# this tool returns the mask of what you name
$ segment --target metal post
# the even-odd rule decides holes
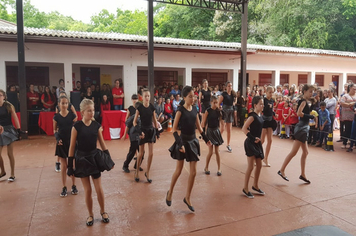
[[[27,116],[27,104],[26,89],[25,66],[25,62],[24,39],[24,34],[23,11],[23,0],[16,0],[17,25],[17,30],[18,52],[18,76],[20,92],[20,103],[21,125],[21,129],[25,131],[29,130],[28,129]],[[28,138],[28,134],[22,134],[22,138],[26,139]]]
[[[154,39],[153,26],[153,0],[148,0],[148,89],[150,90],[151,96],[151,103],[155,102],[154,101],[154,44],[153,37]]]
[[[246,0],[244,0],[242,4],[242,14],[241,33],[241,66],[242,86],[242,95],[245,96],[246,96],[246,79],[247,81],[246,71],[247,65],[246,67],[247,57],[247,38],[248,10],[248,1]]]

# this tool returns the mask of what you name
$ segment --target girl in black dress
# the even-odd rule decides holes
[[[105,223],[109,223],[109,217],[105,210],[104,195],[101,183],[101,172],[104,171],[99,168],[98,163],[105,159],[111,158],[103,138],[101,125],[94,120],[94,116],[95,110],[93,101],[88,99],[83,99],[80,104],[80,108],[82,115],[82,121],[77,121],[72,129],[69,152],[68,163],[68,169],[67,174],[70,176],[75,175],[73,176],[81,178],[85,193],[85,200],[89,214],[86,222],[87,226],[92,226],[94,222],[93,211],[92,191],[90,177],[91,176],[97,195],[98,200],[100,207],[100,213],[102,217],[102,221]],[[97,149],[97,141],[99,141],[101,147],[103,151]],[[73,168],[74,153],[75,155],[75,164]],[[75,151],[76,145],[78,150]],[[113,168],[112,164],[109,168]]]
[[[255,96],[252,100],[252,104],[253,112],[251,112],[242,129],[242,130],[246,135],[247,137],[244,143],[244,146],[247,158],[248,166],[245,174],[245,178],[243,192],[248,198],[254,198],[253,194],[249,190],[248,184],[252,171],[254,167],[254,163],[256,162],[256,168],[254,178],[254,183],[252,188],[256,193],[262,195],[266,194],[259,188],[258,183],[261,170],[262,166],[262,161],[264,157],[263,148],[261,142],[261,137],[262,129],[264,121],[261,115],[264,105],[263,100],[261,96]]]
[[[306,159],[308,154],[308,147],[307,143],[309,131],[309,119],[314,119],[314,115],[310,115],[311,110],[307,102],[312,96],[313,92],[315,88],[311,85],[303,85],[302,92],[303,94],[301,98],[298,102],[297,114],[299,118],[299,122],[297,124],[294,129],[294,134],[295,140],[294,140],[292,149],[285,159],[278,173],[284,180],[289,181],[289,180],[285,174],[285,170],[287,166],[292,159],[297,153],[300,147],[302,148],[301,165],[301,174],[299,178],[306,183],[311,183],[306,177],[305,170],[306,163]]]
[[[0,138],[0,170],[1,168],[0,178],[4,177],[6,174],[4,166],[3,159],[1,154],[4,146],[7,146],[7,153],[10,161],[11,173],[10,178],[9,176],[8,181],[13,182],[15,179],[14,169],[15,167],[15,161],[13,151],[13,142],[20,139],[20,126],[18,118],[16,114],[14,106],[6,100],[6,94],[4,90],[0,90],[0,126],[2,126]],[[17,130],[13,126],[11,118],[15,121],[15,123]]]
[[[263,146],[265,140],[267,135],[267,143],[266,148],[265,157],[263,161],[267,167],[271,167],[268,161],[268,157],[270,152],[272,141],[273,130],[276,129],[277,124],[273,117],[273,111],[274,101],[272,98],[273,91],[273,87],[272,86],[268,86],[266,90],[266,95],[263,100],[264,100],[264,104],[263,115],[264,122],[263,126],[261,142]]]
[[[69,102],[67,96],[61,96],[58,100],[59,105],[60,109],[60,112],[55,114],[53,119],[53,123],[54,135],[57,141],[55,155],[58,156],[61,162],[62,169],[61,170],[63,188],[61,194],[60,192],[60,197],[67,197],[66,177],[67,178],[66,172],[67,168],[67,159],[69,150],[70,142],[70,138],[71,132],[73,125],[73,123],[77,121],[77,117],[73,113],[68,111],[68,104]],[[75,184],[75,179],[72,175],[72,186],[71,193],[74,195],[79,194]]]
[[[173,174],[169,190],[166,197],[166,203],[169,207],[171,204],[174,187],[180,175],[184,165],[184,158],[190,165],[190,167],[187,190],[184,200],[183,200],[190,210],[194,212],[194,208],[191,203],[190,198],[196,174],[197,161],[199,161],[200,149],[199,142],[195,135],[196,127],[206,143],[211,147],[211,143],[201,127],[197,110],[195,106],[193,106],[194,96],[193,88],[190,86],[185,86],[182,92],[182,95],[184,99],[177,111],[173,126],[173,135],[175,139],[175,142],[169,150],[172,158],[177,160],[176,170]],[[179,124],[181,124],[181,135],[179,136],[177,132]]]
[[[230,82],[226,82],[226,91],[222,93],[220,97],[219,98],[219,104],[223,103],[223,107],[224,121],[220,128],[221,130],[221,135],[224,131],[224,126],[226,123],[227,137],[227,148],[228,152],[232,153],[232,149],[230,146],[231,132],[232,128],[232,124],[234,120],[234,112],[233,105],[235,102],[236,93],[232,90],[232,83]]]
[[[203,113],[204,114],[207,109],[210,105],[211,92],[208,86],[208,82],[205,78],[202,82],[203,87],[202,88],[199,93],[199,101],[201,104],[202,111],[199,113]]]
[[[145,143],[148,143],[149,153],[147,164],[147,170],[145,176],[148,182],[152,184],[152,179],[150,179],[150,169],[152,161],[153,155],[153,145],[156,141],[156,135],[159,139],[159,133],[157,129],[157,125],[156,114],[154,106],[150,102],[150,93],[148,89],[144,89],[142,94],[143,98],[143,104],[138,107],[136,111],[134,120],[133,124],[139,132],[144,138],[139,140],[139,154],[137,160],[138,166],[135,173],[135,182],[139,182],[139,170],[144,153],[144,147]],[[137,122],[139,115],[141,122],[141,128],[137,127],[138,122]]]
[[[220,167],[220,161],[219,146],[224,142],[221,135],[219,128],[220,121],[222,120],[222,116],[221,112],[219,108],[218,98],[215,94],[211,98],[211,105],[206,111],[204,114],[202,122],[202,127],[205,127],[206,124],[208,124],[208,128],[207,129],[206,134],[213,146],[209,146],[209,153],[207,154],[206,161],[206,165],[204,169],[204,173],[208,175],[211,173],[208,169],[209,164],[211,157],[213,153],[213,147],[215,147],[216,161],[217,161],[218,169],[217,176],[221,176],[222,173]]]

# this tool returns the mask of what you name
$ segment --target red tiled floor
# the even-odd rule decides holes
[[[175,189],[171,207],[166,207],[165,198],[175,166],[175,161],[170,158],[168,149],[173,141],[172,133],[164,133],[154,148],[154,156],[150,176],[154,182],[148,185],[144,177],[144,172],[140,172],[140,184],[133,181],[133,172],[126,174],[121,169],[130,141],[115,140],[106,142],[116,165],[112,171],[103,173],[102,178],[106,204],[106,209],[112,221],[108,224],[101,223],[95,191],[93,191],[95,220],[94,227],[87,227],[84,222],[88,214],[86,209],[81,181],[77,179],[79,195],[60,198],[61,185],[60,174],[54,171],[54,138],[46,136],[34,136],[29,139],[15,143],[16,179],[15,183],[9,183],[5,180],[0,181],[0,235],[114,235],[170,235],[181,234],[204,235],[272,235],[312,225],[334,225],[347,232],[356,235],[356,221],[354,212],[356,195],[355,183],[356,153],[348,153],[340,149],[340,143],[335,143],[335,152],[326,152],[320,148],[310,147],[307,165],[307,176],[312,181],[312,185],[304,185],[298,178],[300,174],[300,151],[285,170],[290,182],[285,181],[276,174],[291,147],[292,141],[274,137],[270,158],[271,167],[263,167],[260,179],[260,186],[267,194],[263,197],[257,196],[253,199],[248,199],[242,195],[243,182],[246,165],[246,158],[243,147],[244,136],[240,129],[234,127],[231,143],[234,153],[227,153],[225,145],[221,146],[222,177],[216,176],[217,167],[214,156],[210,164],[211,175],[207,176],[203,172],[207,148],[201,140],[202,155],[198,164],[196,180],[191,200],[197,212],[191,213],[183,202],[188,178],[188,164],[184,169]],[[5,149],[3,155],[6,169],[9,174],[9,165]],[[143,162],[144,170],[147,164]],[[70,190],[70,180],[67,185]]]

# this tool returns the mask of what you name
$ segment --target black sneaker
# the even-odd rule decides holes
[[[60,172],[61,170],[60,166],[60,162],[56,162],[55,166],[55,170],[56,172]]]
[[[64,186],[60,195],[60,197],[66,197],[67,195],[67,188],[65,187]]]
[[[230,146],[229,144],[227,147],[228,152],[230,152],[231,154],[232,150]]]
[[[251,199],[255,198],[254,197],[254,196],[251,192],[247,192],[247,194],[243,188],[243,192],[245,196]]]
[[[15,177],[12,177],[12,176],[8,178],[9,183],[10,182],[14,182],[15,181]]]
[[[264,193],[261,189],[257,189],[253,186],[252,185],[252,190],[256,191],[258,193],[256,194],[265,195],[265,191]]]
[[[76,185],[73,185],[71,191],[72,196],[73,195],[77,195],[78,193],[78,189],[77,191]]]
[[[139,171],[143,171],[143,167],[142,169],[140,166]],[[136,165],[135,164],[134,169],[136,169]]]
[[[123,168],[122,168],[125,173],[130,173],[130,170],[127,168],[129,167],[123,166]]]

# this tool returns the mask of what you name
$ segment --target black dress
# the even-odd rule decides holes
[[[101,176],[101,171],[100,171],[95,158],[98,158],[99,152],[100,150],[97,149],[97,143],[98,131],[101,126],[98,122],[92,121],[90,125],[86,126],[82,121],[78,121],[73,125],[77,132],[77,148],[75,156],[75,171],[74,173],[75,177],[84,178],[82,177],[92,176],[95,180]]]
[[[233,123],[234,119],[234,110],[233,105],[234,97],[231,93],[230,96],[227,92],[223,92],[221,96],[223,96],[223,109],[224,119],[225,123]]]
[[[57,113],[55,114],[53,119],[57,122],[59,136],[62,141],[62,145],[58,145],[58,142],[56,145],[55,155],[62,158],[67,158],[68,156],[70,144],[71,131],[73,126],[73,121],[76,117],[72,112],[68,112],[68,113],[64,118],[61,114]]]
[[[208,89],[207,91],[203,89],[201,89],[202,97],[201,101],[202,113],[206,113],[204,112],[210,107],[211,91]]]
[[[219,109],[215,109],[215,110],[210,107],[206,110],[208,113],[207,121],[208,125],[207,132],[207,136],[213,145],[218,146],[219,146],[224,142],[219,129],[220,118],[222,115],[221,116],[221,112]]]
[[[251,140],[248,136],[245,140],[244,145],[246,156],[250,157],[251,156],[255,156],[253,157],[264,159],[263,147],[261,142],[255,143],[255,139]],[[261,138],[262,129],[264,121],[262,117],[258,115],[254,112],[252,112],[248,115],[254,118],[254,121],[251,123],[250,128],[250,132],[252,136],[256,137]]]
[[[294,129],[294,134],[295,140],[297,140],[303,143],[304,143],[308,140],[309,130],[310,129],[309,124],[309,119],[305,117],[300,117],[299,120]],[[306,104],[302,112],[305,114],[310,114],[310,109],[305,99],[302,99],[298,101],[298,106],[297,111],[304,100],[306,103]]]
[[[199,161],[200,151],[200,147],[199,142],[195,135],[196,126],[195,125],[198,112],[195,106],[192,106],[192,110],[188,111],[182,104],[178,109],[181,113],[179,124],[181,125],[181,134],[180,136],[182,140],[185,149],[185,153],[179,152],[179,146],[176,142],[171,146],[169,150],[173,159],[180,160],[184,160],[184,159],[188,162],[195,161]]]
[[[5,146],[9,145],[13,142],[17,140],[18,140],[18,134],[14,127],[12,123],[11,117],[11,113],[9,113],[5,106],[5,104],[2,104],[4,105],[0,107],[0,125],[3,126],[4,131],[3,132],[0,136],[0,146]]]
[[[139,141],[139,145],[142,145],[146,143],[155,143],[156,141],[156,131],[152,124],[152,119],[155,109],[153,105],[151,104],[150,103],[148,107],[146,107],[142,104],[136,109],[139,111],[141,122],[141,131],[145,134],[144,139],[140,139]]]
[[[277,124],[273,117],[273,112],[274,100],[271,98],[269,101],[265,96],[264,98],[264,102],[263,117],[264,121],[263,128],[271,128],[274,130],[276,129],[277,125]]]

